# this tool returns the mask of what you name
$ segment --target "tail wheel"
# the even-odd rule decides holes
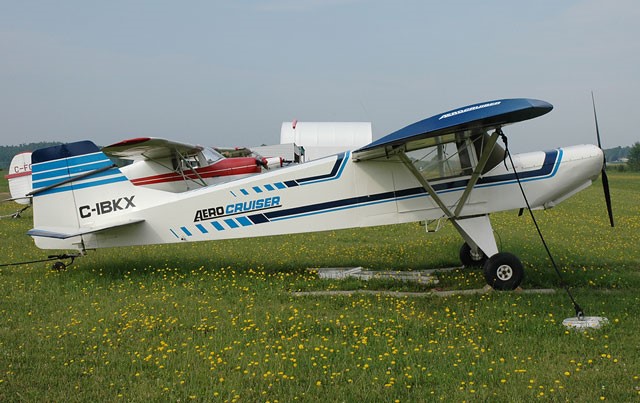
[[[503,252],[494,255],[487,260],[484,265],[484,275],[488,284],[497,290],[513,290],[519,286],[523,279],[524,275],[524,270],[521,262],[515,255]]]
[[[460,249],[459,255],[461,263],[466,267],[482,267],[485,263],[488,257],[478,248],[476,252],[471,248],[469,244],[465,242]]]
[[[63,271],[65,270],[67,266],[63,262],[59,261],[55,261],[52,266],[52,270],[57,271]]]

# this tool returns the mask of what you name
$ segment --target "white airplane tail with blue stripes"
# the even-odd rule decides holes
[[[46,148],[35,151],[32,155],[32,192],[34,211],[34,228],[27,233],[34,238],[37,245],[44,249],[86,249],[82,236],[140,222],[143,220],[128,218],[121,219],[122,213],[135,208],[137,190],[105,154],[90,140]]]

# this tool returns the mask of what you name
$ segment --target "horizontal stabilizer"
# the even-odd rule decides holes
[[[545,114],[551,111],[553,106],[545,101],[520,98],[490,101],[455,109],[414,123],[373,142],[353,152],[354,159],[370,159],[384,155],[391,148],[416,141],[469,130],[478,130],[489,131],[505,125],[531,119]]]
[[[87,234],[99,232],[111,229],[140,223],[146,221],[143,219],[130,219],[119,222],[112,222],[106,225],[90,227],[79,227],[81,228],[73,227],[74,228],[66,227],[46,227],[34,228],[28,231],[27,234],[33,237],[39,237],[60,239],[64,239]]]
[[[30,196],[21,196],[17,197],[13,197],[0,200],[0,202],[7,202],[12,201],[16,202],[20,204],[30,204],[32,199],[32,197]]]

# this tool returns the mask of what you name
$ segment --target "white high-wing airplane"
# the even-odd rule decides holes
[[[6,216],[1,216],[0,218],[10,217],[15,218],[20,217],[21,213],[31,206],[31,197],[26,195],[32,190],[31,171],[31,152],[21,152],[13,157],[10,163],[8,174],[4,176],[8,182],[11,198],[3,201],[13,201],[24,206],[14,213]]]
[[[299,233],[358,227],[448,219],[464,239],[459,255],[464,265],[483,265],[486,282],[497,289],[515,289],[523,278],[523,266],[516,256],[498,250],[489,217],[492,212],[522,208],[543,209],[551,207],[589,186],[603,169],[604,157],[601,149],[594,145],[581,145],[515,155],[510,159],[497,142],[505,125],[537,117],[552,111],[552,104],[532,99],[503,99],[463,107],[417,122],[358,149],[305,163],[183,192],[171,192],[137,185],[89,140],[37,150],[32,154],[34,226],[28,233],[39,248],[84,250],[135,245],[188,242]],[[527,205],[520,184],[528,201]]]

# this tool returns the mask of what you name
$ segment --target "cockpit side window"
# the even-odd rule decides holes
[[[465,155],[461,157],[456,142],[449,143],[438,144],[434,146],[408,152],[407,155],[422,175],[429,180],[460,176],[470,174],[470,167]]]
[[[202,166],[207,166],[212,164],[224,158],[221,154],[212,149],[208,148],[204,148],[200,153],[198,157],[199,157],[201,167]]]
[[[199,168],[201,166],[199,160],[194,156],[189,156],[182,159],[182,170],[185,171]]]

